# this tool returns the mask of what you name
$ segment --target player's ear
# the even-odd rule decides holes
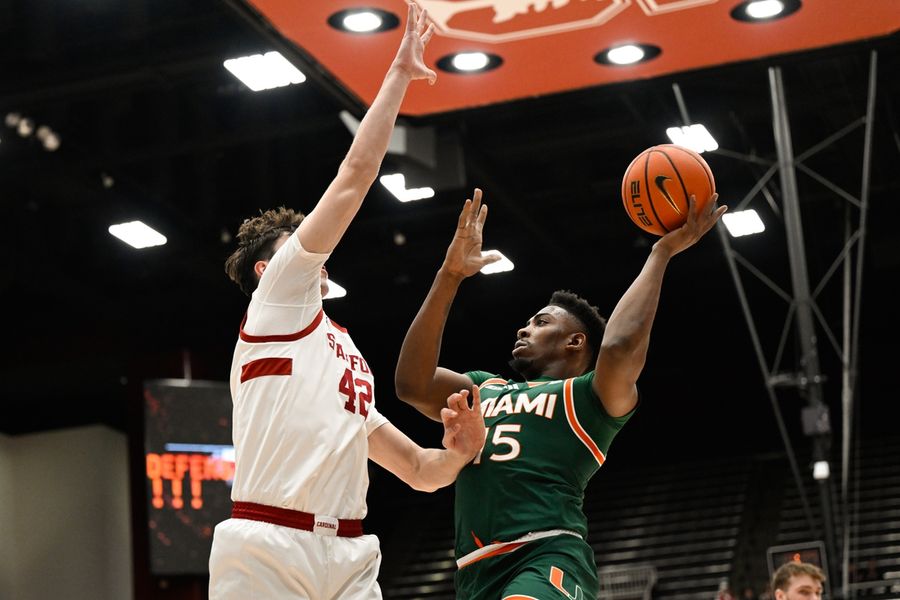
[[[568,347],[574,350],[579,350],[586,345],[586,334],[578,332],[580,333],[576,333],[570,334],[567,344]]]
[[[254,271],[257,277],[260,278],[266,267],[269,261],[259,260],[254,265]]]

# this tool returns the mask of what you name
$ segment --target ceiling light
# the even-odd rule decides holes
[[[670,127],[666,129],[666,133],[672,143],[682,146],[699,153],[717,150],[719,145],[702,123],[681,127]]]
[[[722,220],[732,237],[739,237],[763,232],[766,228],[756,211],[752,209],[730,213],[726,213],[722,216]]]
[[[434,197],[434,188],[426,187],[406,189],[406,185],[405,176],[401,173],[382,175],[379,180],[383,186],[387,189],[401,202],[407,202]]]
[[[263,55],[259,54],[226,60],[223,64],[227,69],[248,87],[255,92],[304,82],[307,78],[277,51],[270,51]]]
[[[369,34],[382,32],[396,28],[399,24],[399,18],[393,13],[375,8],[366,8],[364,9],[349,9],[340,11],[333,14],[328,18],[328,24],[339,31],[357,34]]]
[[[730,13],[733,19],[748,22],[765,22],[786,17],[795,12],[801,7],[801,0],[747,0],[737,5]]]
[[[10,112],[5,115],[5,126],[12,128],[16,127],[22,118],[20,113],[14,112]]]
[[[484,52],[463,52],[455,55],[452,60],[452,64],[457,70],[468,72],[483,70],[489,63],[489,57]]]
[[[130,222],[112,225],[108,229],[109,233],[135,248],[139,249],[156,246],[163,245],[167,242],[167,238],[155,230],[140,221]]]
[[[480,270],[480,272],[487,275],[510,271],[514,269],[514,263],[498,250],[487,250],[482,252],[482,256],[490,254],[498,255],[502,258],[500,260],[485,266]]]
[[[828,461],[816,461],[813,466],[813,478],[818,481],[825,480],[830,476],[830,469]]]
[[[382,20],[380,16],[370,11],[363,11],[347,14],[342,21],[343,25],[347,30],[358,33],[372,32],[378,29],[382,24]]]
[[[658,56],[661,52],[659,47],[647,44],[637,44],[631,43],[608,48],[595,55],[594,60],[601,64],[615,66],[626,66],[648,61]]]
[[[29,137],[34,131],[35,125],[33,120],[29,118],[23,118],[18,121],[16,129],[18,133],[21,137]]]
[[[779,0],[757,0],[747,5],[745,10],[747,15],[755,19],[763,19],[772,17],[777,15],[784,10],[784,4]]]
[[[436,63],[437,67],[442,70],[453,73],[462,74],[472,74],[481,73],[495,69],[501,65],[503,61],[498,55],[486,53],[481,51],[471,51],[442,56]]]
[[[35,134],[38,140],[39,139],[46,150],[51,152],[57,150],[60,146],[61,142],[59,136],[48,126],[43,125],[38,127]]]
[[[627,45],[610,49],[607,55],[610,61],[615,64],[622,65],[633,64],[643,59],[645,53],[643,49],[638,46],[632,45]]]
[[[341,298],[347,296],[347,290],[329,278],[328,277],[327,282],[328,290],[326,294],[323,298],[323,300]]]

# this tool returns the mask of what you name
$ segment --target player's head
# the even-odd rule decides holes
[[[248,297],[255,290],[262,274],[274,254],[287,240],[290,234],[295,231],[304,218],[304,214],[282,207],[263,212],[254,218],[245,220],[237,232],[238,248],[226,259],[225,270],[227,274]],[[323,266],[321,278],[322,296],[327,293],[327,273]]]
[[[546,375],[569,377],[584,374],[594,367],[605,327],[605,320],[599,313],[598,309],[572,292],[559,290],[553,293],[547,305],[527,321],[525,326],[518,330],[510,366],[524,377],[529,379]]]
[[[826,579],[824,572],[818,566],[808,563],[791,561],[784,564],[775,571],[772,581],[772,589],[775,595],[775,600],[821,600],[823,585]]]

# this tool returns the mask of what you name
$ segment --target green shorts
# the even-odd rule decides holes
[[[530,542],[510,553],[484,559],[458,570],[455,577],[456,597],[462,600],[594,600],[600,591],[594,554],[590,546],[579,537],[563,534]]]

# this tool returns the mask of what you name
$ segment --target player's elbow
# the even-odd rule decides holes
[[[359,186],[368,189],[376,178],[380,168],[380,158],[374,153],[352,152],[346,156],[340,167],[339,171],[350,181],[358,183]]]
[[[428,386],[412,378],[397,374],[395,377],[395,393],[400,400],[416,409],[430,418],[439,420],[439,412],[435,415],[429,402]]]
[[[409,482],[410,487],[415,490],[421,492],[428,493],[432,493],[438,490],[442,486],[435,485],[431,483],[426,482],[422,480],[418,480],[414,482]]]
[[[395,393],[400,400],[417,408],[422,404],[426,393],[426,388],[410,379],[399,374],[395,376]]]

